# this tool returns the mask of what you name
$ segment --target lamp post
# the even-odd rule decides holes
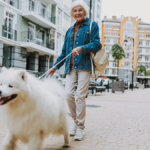
[[[89,13],[90,16],[89,16],[91,20],[91,15],[92,5],[92,0],[90,0],[90,15]]]
[[[136,73],[136,70],[135,69],[131,69],[130,72],[132,72],[132,92],[133,90],[133,77],[135,71]]]
[[[132,69],[129,71],[132,72],[132,92],[133,90],[133,76],[135,71],[136,73],[136,70],[134,68],[134,38],[130,38],[129,36],[129,38],[125,38],[124,42],[127,43],[129,41],[126,39],[132,40],[133,41],[132,48],[133,46],[132,55]]]

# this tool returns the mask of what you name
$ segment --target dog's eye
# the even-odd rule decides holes
[[[2,85],[1,83],[0,86]]]
[[[11,85],[8,86],[11,88],[13,88],[13,86]]]

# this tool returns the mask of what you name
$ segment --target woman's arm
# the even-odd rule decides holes
[[[66,45],[67,35],[68,31],[67,31],[65,36],[65,40],[64,44],[62,48],[62,53],[61,54],[57,59],[54,65],[55,65],[61,61],[62,59],[66,57]],[[65,61],[64,59],[62,62],[55,67],[56,71],[58,69],[62,66],[63,66],[63,65]]]
[[[102,48],[102,46],[100,42],[99,29],[98,24],[95,22],[92,23],[91,39],[91,43],[89,43],[85,45],[81,46],[81,52],[84,56],[85,55],[88,53],[92,52],[96,52]]]

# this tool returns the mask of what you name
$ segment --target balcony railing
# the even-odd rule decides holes
[[[21,34],[21,41],[24,42],[31,42],[45,47],[50,49],[54,50],[55,46],[54,48],[55,45],[53,41],[53,40],[50,39],[50,35],[48,34],[36,33],[29,31],[23,31]]]
[[[18,9],[19,9],[19,0],[4,0],[5,2]]]
[[[2,28],[2,36],[9,39],[17,41],[17,31],[12,29],[13,28],[7,27],[3,25]]]
[[[56,17],[52,16],[51,17],[51,12],[49,11],[41,5],[36,2],[32,0],[30,2],[26,0],[25,0],[23,1],[22,2],[22,11],[25,12],[31,11],[40,16],[51,22],[55,24],[56,20]]]

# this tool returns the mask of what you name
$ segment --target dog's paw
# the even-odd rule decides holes
[[[66,148],[70,147],[70,144],[68,143],[63,143],[65,144],[61,147]]]

